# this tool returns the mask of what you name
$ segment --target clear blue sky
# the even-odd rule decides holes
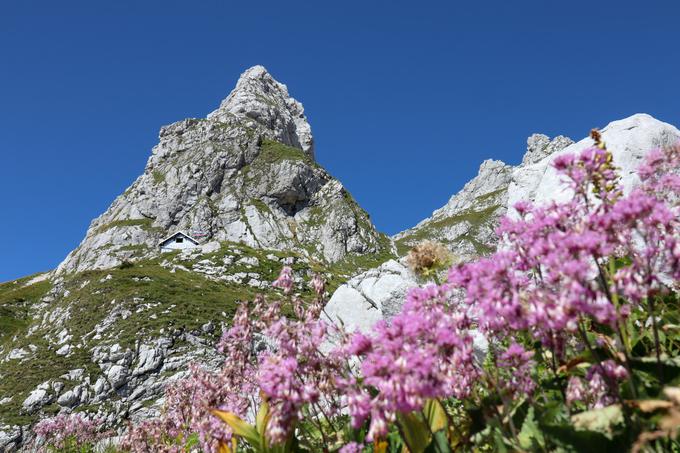
[[[641,111],[680,125],[680,1],[440,1],[143,1],[0,1],[0,231],[3,241],[0,251],[0,282],[53,267],[82,240],[89,223],[141,173],[161,126],[188,117],[204,117],[228,94],[243,69],[262,63],[304,104],[316,138],[318,160],[345,184],[383,232],[394,233],[414,224],[442,205],[475,174],[482,159],[493,158],[519,163],[527,136],[534,132],[582,138],[592,128]]]

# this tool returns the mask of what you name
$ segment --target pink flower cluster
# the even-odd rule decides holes
[[[498,232],[503,240],[502,249],[488,258],[451,269],[449,276],[450,283],[466,290],[465,298],[482,329],[489,334],[508,337],[519,331],[527,331],[561,356],[567,336],[577,333],[580,324],[587,318],[614,328],[629,312],[629,306],[616,306],[612,294],[621,294],[628,302],[636,303],[661,289],[661,278],[665,275],[677,280],[680,275],[677,213],[653,193],[645,192],[646,185],[624,198],[613,184],[616,180],[608,166],[599,173],[606,152],[597,148],[589,148],[578,157],[564,156],[557,160],[556,167],[571,177],[576,193],[582,194],[565,203],[534,207],[527,203],[520,203],[515,207],[520,217],[502,219]],[[612,275],[608,275],[610,260],[618,256],[631,260],[631,264],[620,268]],[[588,189],[595,179],[609,188],[598,193],[600,201],[590,199]]]
[[[525,350],[525,348],[514,341],[498,358],[497,365],[501,373],[499,381],[499,387],[513,398],[532,395],[536,386],[532,373],[536,363],[533,360],[534,352]]]
[[[297,432],[302,419],[317,427],[325,444],[336,416],[348,412],[354,429],[368,425],[367,442],[384,438],[399,414],[421,410],[428,399],[464,398],[495,392],[505,401],[533,395],[537,390],[537,361],[548,361],[555,376],[559,366],[578,356],[593,361],[584,378],[572,374],[565,392],[567,405],[582,402],[589,407],[604,407],[620,398],[619,385],[628,378],[628,356],[605,350],[607,357],[599,358],[590,344],[593,326],[619,333],[632,308],[648,307],[655,295],[680,282],[680,147],[652,152],[640,169],[641,186],[624,196],[610,153],[600,141],[577,156],[560,156],[553,165],[567,178],[575,196],[570,201],[539,206],[519,202],[516,216],[503,218],[497,231],[501,239],[499,250],[487,258],[453,267],[445,284],[411,289],[400,313],[388,321],[378,322],[370,332],[348,334],[320,319],[325,291],[321,276],[315,276],[310,285],[318,297],[310,303],[290,296],[294,317],[282,316],[280,302],[269,302],[259,295],[252,306],[240,306],[231,328],[225,332],[218,347],[226,356],[224,370],[213,374],[193,366],[191,377],[169,386],[165,416],[131,429],[124,446],[135,452],[172,451],[177,440],[198,432],[203,450],[216,451],[220,443],[231,440],[232,431],[210,414],[210,409],[223,409],[252,421],[257,402],[256,392],[270,407],[266,436],[273,445]],[[489,341],[487,363],[475,356],[474,329],[479,329]],[[289,295],[293,288],[293,270],[286,265],[273,285]],[[349,453],[361,450],[361,444],[350,442],[341,451]],[[330,351],[330,337],[341,338],[341,345]],[[266,347],[254,348],[256,338]]]
[[[342,363],[333,356],[322,352],[321,347],[327,340],[329,325],[319,318],[323,306],[324,283],[318,275],[312,279],[312,287],[317,295],[317,299],[307,304],[295,296],[292,301],[296,319],[290,319],[277,314],[272,316],[275,320],[268,325],[264,332],[265,337],[271,342],[272,347],[261,355],[257,378],[260,388],[270,407],[271,416],[267,428],[267,434],[272,443],[283,442],[291,433],[296,424],[303,416],[303,408],[311,406],[318,416],[328,418],[337,414],[338,405],[335,384],[335,379],[342,371]],[[278,281],[290,279],[289,268],[284,268]]]
[[[386,435],[388,424],[394,422],[398,412],[409,412],[421,409],[427,399],[454,395],[461,399],[468,395],[479,372],[474,360],[473,339],[469,332],[470,322],[466,315],[451,305],[451,294],[446,285],[440,286],[431,285],[424,288],[415,288],[410,291],[402,311],[389,322],[379,322],[369,337],[357,332],[343,351],[349,356],[358,356],[361,362],[360,370],[361,380],[350,378],[342,381],[341,385],[347,393],[347,403],[354,427],[358,427],[370,418],[370,426],[367,439],[374,440]]]
[[[283,290],[284,294],[289,294],[292,290],[293,286],[292,269],[288,266],[284,266],[279,276],[272,284],[273,287],[279,288]]]
[[[229,443],[232,436],[231,429],[216,417],[209,413],[213,408],[240,414],[246,413],[251,405],[247,395],[256,393],[256,387],[246,379],[247,375],[239,375],[228,367],[216,373],[205,370],[194,364],[190,368],[190,376],[170,384],[165,391],[165,409],[162,417],[142,422],[128,431],[122,442],[122,447],[134,453],[160,452],[173,453],[186,450],[182,447],[192,435],[196,435],[203,451],[217,451],[220,443]],[[238,366],[241,371],[248,372],[244,367]]]
[[[612,404],[617,401],[617,385],[621,382],[628,378],[628,371],[621,365],[616,364],[613,360],[607,360],[603,362],[592,366],[588,369],[584,383],[583,379],[573,375],[569,380],[566,392],[566,396],[567,404],[571,405],[577,402],[583,402],[590,408],[601,408]]]
[[[59,450],[64,450],[72,446],[92,445],[109,434],[100,430],[104,421],[94,418],[87,418],[82,414],[60,414],[55,417],[44,419],[37,423],[34,429],[35,434],[39,437],[42,442],[41,451],[47,451],[48,448]]]

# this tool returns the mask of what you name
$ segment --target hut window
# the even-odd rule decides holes
[[[183,243],[183,239],[185,238],[179,237],[176,238],[176,243]]]

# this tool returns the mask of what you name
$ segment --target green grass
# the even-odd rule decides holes
[[[165,182],[165,175],[161,172],[158,170],[154,170],[152,174],[152,176],[154,180],[155,183],[158,184]]]
[[[263,200],[253,198],[249,200],[249,204],[250,204],[263,213],[267,213],[267,214],[271,213],[271,210],[267,204],[262,201]]]
[[[8,404],[0,406],[0,420],[7,423],[27,423],[35,418],[21,412],[21,404],[32,390],[41,383],[77,368],[85,368],[94,380],[101,372],[91,360],[91,350],[94,345],[119,343],[123,348],[133,349],[138,342],[159,337],[162,328],[165,332],[199,331],[203,324],[212,321],[217,325],[230,322],[239,302],[253,299],[257,290],[246,285],[228,284],[209,280],[199,273],[178,270],[173,273],[152,261],[141,261],[130,268],[83,272],[72,276],[64,284],[70,295],[51,304],[50,309],[68,310],[70,315],[63,325],[53,323],[28,335],[27,329],[30,325],[30,319],[25,318],[25,310],[17,315],[15,309],[7,317],[13,322],[4,322],[3,336],[22,332],[10,348],[27,348],[29,344],[37,346],[37,351],[23,360],[13,360],[0,364],[0,397],[13,396],[13,400]],[[33,301],[49,289],[49,282],[41,282],[25,289],[8,288],[8,283],[0,287],[1,308],[5,309],[8,302]],[[83,347],[74,347],[68,357],[55,355],[59,345],[50,345],[45,337],[54,337],[63,327],[67,327],[74,346],[84,342]],[[124,311],[127,317],[117,317],[114,327],[103,332],[101,339],[93,340],[93,331],[115,308]],[[213,342],[220,333],[218,328],[212,335]],[[268,275],[272,275],[275,271],[272,265]],[[151,304],[152,308],[144,308],[145,304]],[[103,278],[111,274],[110,280]]]
[[[30,276],[16,281],[0,284],[0,344],[6,341],[10,338],[18,331],[27,326],[30,322],[29,311],[32,305],[39,302],[40,298],[48,292],[51,288],[51,283],[47,280],[29,285],[25,286],[27,282],[31,280],[34,276]]]
[[[301,161],[316,165],[311,157],[300,149],[283,144],[279,142],[267,139],[264,138],[260,146],[260,153],[257,159],[260,163],[271,164],[282,160],[297,161]]]
[[[493,205],[480,210],[470,209],[456,215],[435,220],[429,222],[408,236],[403,237],[396,241],[397,249],[401,256],[408,252],[414,245],[424,240],[438,240],[439,234],[444,229],[466,222],[469,226],[467,232],[454,239],[452,242],[465,241],[470,241],[478,254],[488,254],[492,249],[476,240],[474,236],[480,227],[490,221],[498,210],[499,206]]]
[[[161,229],[153,226],[153,219],[147,218],[141,219],[130,219],[114,221],[104,225],[102,225],[96,230],[96,234],[99,234],[108,230],[115,227],[127,227],[138,226],[143,229],[149,231],[164,231]]]
[[[28,345],[35,345],[38,350],[22,360],[12,360],[0,364],[0,398],[13,395],[13,400],[8,404],[0,406],[0,421],[13,424],[25,424],[35,420],[35,416],[22,413],[21,405],[31,390],[49,379],[55,379],[73,369],[84,367],[93,380],[102,373],[91,360],[91,350],[94,345],[119,343],[123,348],[134,349],[136,344],[164,335],[185,331],[199,333],[202,325],[210,321],[218,326],[214,333],[207,335],[209,341],[216,341],[220,333],[219,326],[222,322],[229,324],[239,303],[253,299],[258,292],[270,298],[279,298],[279,292],[272,289],[261,290],[242,284],[227,283],[210,280],[198,272],[189,272],[178,269],[174,272],[161,266],[158,262],[168,260],[189,268],[198,260],[208,259],[219,264],[226,255],[235,255],[233,264],[229,266],[229,273],[244,272],[257,272],[261,281],[273,281],[280,273],[282,258],[291,256],[300,257],[294,253],[256,249],[240,244],[226,242],[218,252],[202,255],[193,261],[186,260],[178,253],[163,254],[158,260],[144,260],[136,262],[132,267],[83,272],[67,276],[64,285],[69,295],[49,304],[49,310],[68,311],[70,317],[63,323],[49,323],[43,328],[38,328],[28,335],[31,320],[28,316],[29,307],[51,288],[51,284],[46,281],[23,287],[30,277],[0,285],[0,313],[2,313],[3,340],[17,334],[18,339],[8,347],[28,349]],[[50,345],[49,338],[56,336],[65,326],[72,337],[72,353],[67,357],[55,355],[60,345]],[[126,315],[116,319],[115,326],[103,332],[101,339],[93,340],[94,330],[115,308]],[[292,266],[298,275],[307,275],[308,266],[301,260]],[[258,265],[250,266],[235,261],[244,256],[257,257]],[[305,299],[313,297],[311,289],[305,288],[300,296]],[[67,390],[72,383],[64,381]],[[273,254],[277,259],[266,258]],[[74,347],[83,342],[83,347]]]

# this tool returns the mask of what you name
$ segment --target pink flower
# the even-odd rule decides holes
[[[279,276],[272,284],[273,287],[281,288],[285,294],[289,294],[293,288],[292,269],[288,266],[284,266],[281,271]]]
[[[355,442],[350,442],[342,447],[339,451],[339,453],[361,453],[363,450],[363,445],[360,444]]]
[[[78,446],[93,445],[108,434],[100,431],[103,421],[97,418],[88,418],[82,414],[60,414],[54,417],[41,420],[34,428],[34,432],[41,438],[44,443],[40,450],[43,451],[51,451],[51,449],[64,450]]]

